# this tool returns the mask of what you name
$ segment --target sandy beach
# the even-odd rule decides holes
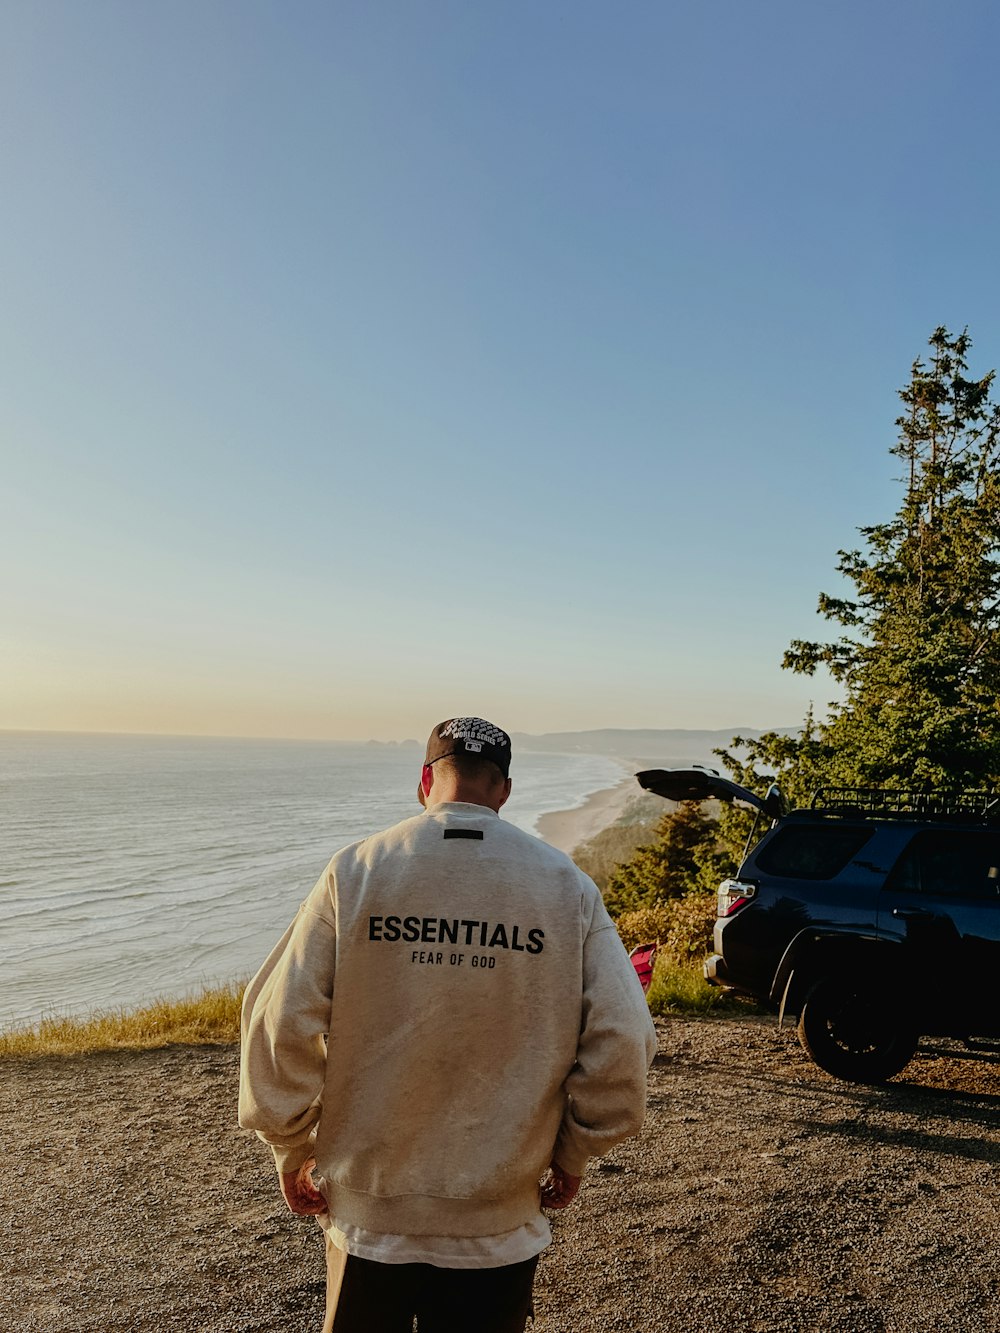
[[[640,789],[630,771],[615,787],[600,790],[589,795],[582,805],[571,810],[552,812],[541,816],[536,825],[539,835],[552,846],[570,854],[581,844],[615,822],[631,798],[640,794]]]

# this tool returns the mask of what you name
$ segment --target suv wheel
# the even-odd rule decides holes
[[[843,976],[828,976],[816,982],[808,992],[799,1019],[798,1036],[802,1045],[818,1066],[835,1077],[854,1082],[882,1082],[896,1075],[908,1064],[916,1049],[918,1038],[886,995]]]

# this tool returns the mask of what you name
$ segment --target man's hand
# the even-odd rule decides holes
[[[327,1201],[315,1186],[311,1174],[316,1165],[315,1159],[309,1159],[297,1171],[280,1174],[281,1191],[291,1212],[302,1215],[319,1215],[328,1211]]]
[[[541,1207],[549,1209],[562,1209],[568,1206],[576,1196],[581,1184],[581,1178],[568,1174],[554,1160],[550,1165],[549,1171],[542,1181],[541,1198]]]

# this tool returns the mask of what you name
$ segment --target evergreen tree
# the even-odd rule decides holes
[[[664,815],[656,826],[656,843],[638,848],[630,860],[618,867],[611,876],[603,897],[612,916],[642,908],[653,907],[695,891],[707,889],[714,890],[728,866],[725,856],[720,854],[718,823],[696,802],[684,802]]]
[[[967,377],[968,333],[954,337],[940,327],[930,337],[931,362],[914,361],[909,384],[899,392],[905,409],[897,421],[900,437],[891,452],[903,462],[903,498],[897,513],[886,523],[860,528],[865,548],[839,552],[838,569],[857,590],[851,600],[820,594],[819,612],[846,631],[832,643],[793,641],[781,665],[809,675],[824,664],[844,690],[826,722],[816,723],[811,708],[797,736],[772,732],[755,739],[734,738],[729,749],[716,751],[735,780],[761,794],[776,779],[791,807],[808,805],[817,788],[826,785],[899,787],[905,789],[991,786],[1000,781],[1000,407],[990,400],[994,371],[977,380]],[[661,822],[658,843],[642,849],[610,879],[607,896],[612,912],[648,906],[713,883],[739,866],[754,817],[727,805],[710,823],[695,807],[681,807]]]
[[[789,808],[806,808],[819,788],[830,782],[831,748],[824,740],[810,706],[802,728],[796,736],[771,731],[756,738],[734,737],[730,749],[715,750],[734,781],[762,796],[770,783],[776,781]],[[754,831],[759,838],[768,829],[769,822],[727,803],[721,808],[718,831],[718,852],[726,865],[725,874],[735,874],[746,850],[747,839]]]
[[[839,569],[857,588],[853,600],[820,595],[819,611],[848,631],[833,643],[792,642],[782,665],[810,675],[822,663],[845,688],[821,734],[814,755],[830,780],[856,785],[935,786],[987,786],[1000,776],[1000,410],[990,399],[994,371],[979,380],[967,378],[968,333],[953,337],[938,327],[929,340],[933,352],[929,366],[916,360],[909,384],[899,393],[907,411],[896,420],[901,434],[892,452],[904,462],[904,498],[891,521],[860,529],[867,549],[840,552]]]

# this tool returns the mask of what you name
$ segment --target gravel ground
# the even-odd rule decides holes
[[[607,1333],[611,1330],[724,1333],[836,1330],[848,1333],[1000,1329],[1000,1282],[993,1262],[1000,1222],[996,1169],[1000,1156],[997,1056],[972,1058],[956,1043],[926,1043],[900,1080],[880,1088],[840,1084],[820,1073],[772,1018],[707,1019],[660,1022],[660,1052],[650,1073],[650,1116],[641,1135],[592,1168],[576,1205],[555,1220],[555,1241],[538,1270],[535,1333]],[[23,1331],[200,1330],[215,1333],[315,1333],[322,1321],[324,1279],[321,1238],[314,1224],[284,1211],[265,1149],[235,1126],[237,1055],[233,1048],[172,1048],[159,1052],[6,1062],[0,1068],[0,1329]]]

